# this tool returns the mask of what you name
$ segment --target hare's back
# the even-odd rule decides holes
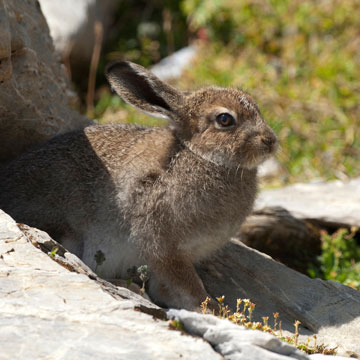
[[[176,140],[172,132],[167,128],[162,128],[144,127],[129,125],[108,125],[106,126],[93,126],[85,129],[85,134],[94,155],[100,159],[102,164],[113,177],[119,180],[124,176],[127,178],[134,178],[146,176],[148,172],[162,172],[167,165],[176,145]]]
[[[117,194],[126,188],[127,182],[132,183],[133,179],[150,170],[151,166],[159,166],[161,156],[157,150],[155,160],[147,159],[151,154],[151,145],[156,145],[168,132],[164,129],[155,129],[132,126],[114,125],[97,125],[88,127],[83,130],[62,135],[52,139],[40,147],[21,156],[14,161],[1,168],[0,175],[0,208],[7,212],[19,222],[23,222],[51,232],[53,228],[68,227],[77,227],[83,222],[99,221],[99,214],[114,214],[118,205],[114,202],[114,198],[122,198]]]

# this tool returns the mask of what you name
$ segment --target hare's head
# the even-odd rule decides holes
[[[108,66],[106,74],[111,85],[124,100],[138,109],[156,117],[161,117],[169,119],[174,132],[181,142],[197,155],[208,161],[230,168],[253,168],[276,151],[277,145],[277,139],[273,132],[263,119],[257,106],[253,99],[243,91],[231,88],[209,87],[190,92],[182,92],[166,84],[144,68],[136,64],[128,62],[117,62]]]

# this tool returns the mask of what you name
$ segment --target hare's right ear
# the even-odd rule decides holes
[[[107,78],[112,87],[122,99],[131,105],[153,116],[175,120],[177,111],[183,100],[183,96],[181,92],[168,85],[163,82],[150,72],[141,66],[127,61],[117,62],[108,65],[105,72]]]

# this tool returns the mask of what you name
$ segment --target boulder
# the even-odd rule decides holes
[[[35,0],[24,1],[20,0],[0,0],[0,163],[15,157],[30,147],[42,143],[55,135],[80,128],[85,126],[91,122],[71,108],[75,98],[66,79],[64,70],[54,53],[54,50],[48,27],[40,9],[39,3]]]

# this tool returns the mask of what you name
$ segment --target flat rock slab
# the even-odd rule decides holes
[[[157,307],[123,287],[117,295],[115,287],[108,285],[108,289],[100,282],[90,279],[88,275],[70,271],[56,262],[31,243],[37,239],[29,239],[9,216],[0,211],[0,342],[1,346],[0,359],[144,359],[222,359],[205,340],[169,330],[169,325],[166,321],[158,320],[140,311],[135,311],[134,307],[149,309]],[[43,237],[48,235],[42,232],[37,232]]]
[[[291,212],[294,216],[304,219],[313,219],[333,223],[354,226],[360,226],[360,177],[346,182],[342,181],[335,181],[304,184],[300,183],[279,189],[267,190],[260,193],[257,200],[255,209],[260,209],[267,207],[281,206]]]

